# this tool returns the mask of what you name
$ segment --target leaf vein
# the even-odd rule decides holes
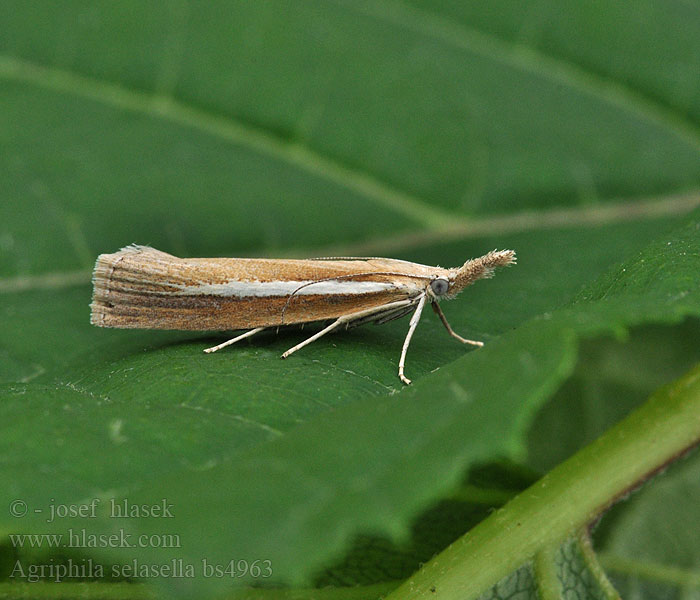
[[[281,431],[261,422],[245,417],[243,415],[227,413],[228,412],[218,411],[207,407],[199,406],[194,406],[183,402],[177,405],[181,408],[192,410],[198,412],[202,412],[207,414],[230,419],[237,421],[246,425],[262,429],[267,432],[279,437],[283,434]]]
[[[600,561],[607,571],[622,575],[631,575],[649,580],[678,585],[684,587],[700,589],[700,571],[679,567],[666,565],[647,560],[635,560],[616,555],[612,553],[602,552],[599,556]]]
[[[399,1],[385,0],[381,3],[348,3],[344,0],[332,0],[337,4],[357,13],[371,17],[440,41],[451,47],[463,49],[503,64],[562,84],[615,105],[645,121],[659,125],[686,141],[700,153],[700,128],[687,117],[640,91],[611,78],[587,69],[575,63],[516,42],[509,42],[489,33],[468,27],[425,9],[409,6]]]
[[[214,113],[163,94],[138,91],[106,80],[101,80],[52,66],[46,66],[9,56],[0,54],[0,79],[23,82],[35,86],[100,102],[105,105],[166,120],[248,148],[308,172],[354,192],[423,226],[435,226],[455,221],[459,216],[436,208],[424,200],[396,188],[370,174],[345,165],[333,158],[325,156],[298,142],[288,142],[269,132],[226,115]]]

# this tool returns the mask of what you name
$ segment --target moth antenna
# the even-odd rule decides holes
[[[480,279],[493,277],[494,268],[506,266],[516,263],[516,258],[515,251],[511,250],[494,250],[480,257],[466,261],[464,265],[457,271],[451,291],[452,294],[456,294],[465,287]]]

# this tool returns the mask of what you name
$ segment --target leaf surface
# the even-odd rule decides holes
[[[578,344],[656,322],[665,341],[671,329],[687,340],[695,325],[684,319],[698,315],[698,212],[700,176],[699,12],[688,2],[595,5],[543,2],[529,8],[504,3],[382,2],[137,3],[7,2],[0,4],[0,183],[0,507],[21,498],[32,510],[93,499],[166,499],[175,506],[176,520],[89,521],[90,531],[166,529],[183,537],[182,557],[270,559],[278,581],[308,581],[339,560],[357,534],[377,534],[393,542],[406,538],[414,516],[457,487],[467,469],[505,457],[545,471],[624,416],[625,409],[605,411],[618,389],[608,387],[593,400],[578,395],[574,406],[595,416],[583,427],[572,426],[567,392],[576,389]],[[96,256],[134,242],[148,244],[180,256],[386,254],[426,264],[458,265],[495,247],[516,249],[520,264],[470,289],[443,308],[456,331],[487,343],[484,349],[470,352],[446,336],[434,314],[424,316],[412,343],[406,368],[416,387],[403,390],[395,375],[406,320],[326,337],[283,363],[278,355],[310,334],[306,331],[269,332],[212,357],[200,352],[222,336],[190,333],[102,330],[89,326],[89,273]],[[647,384],[627,386],[624,407],[634,407],[656,385],[677,377],[693,355],[691,350],[634,370],[629,360],[610,370],[602,387],[624,374],[647,372]],[[47,525],[44,511],[19,519],[0,513],[0,531],[38,532],[87,524],[80,518]],[[109,561],[165,561],[163,548],[87,551]],[[190,593],[202,583],[169,579],[169,592]],[[214,588],[243,581],[208,580]]]

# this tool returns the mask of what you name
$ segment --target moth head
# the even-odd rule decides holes
[[[445,295],[449,297],[453,297],[466,287],[478,280],[492,277],[496,268],[515,264],[516,260],[515,250],[494,250],[478,258],[467,260],[462,267],[450,270],[449,279],[449,288]]]

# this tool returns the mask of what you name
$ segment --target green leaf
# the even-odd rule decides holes
[[[575,371],[540,412],[528,435],[528,463],[543,474],[604,433],[607,428],[640,405],[643,400],[669,380],[678,378],[695,364],[700,363],[700,346],[696,343],[700,332],[700,320],[689,320],[675,326],[655,325],[633,328],[623,339],[599,338],[584,341],[579,348],[579,358]]]
[[[561,598],[572,597],[615,600],[619,597],[608,581],[598,564],[585,533],[579,533],[560,544],[541,549],[532,561],[519,568],[513,573],[505,577],[479,598],[483,599],[501,600],[515,597],[544,598]],[[430,591],[438,592],[435,585]]]
[[[691,457],[671,466],[660,481],[645,487],[642,492],[630,498],[628,506],[621,506],[606,516],[597,544],[601,552],[601,561],[616,587],[625,598],[646,598],[663,594],[695,594],[700,587],[700,574],[697,569],[700,546],[694,525],[698,518],[698,507],[697,498],[700,491],[700,456],[696,451]]]
[[[518,468],[550,469],[625,415],[655,386],[675,378],[693,359],[698,301],[698,197],[700,186],[700,97],[697,85],[700,15],[687,1],[583,4],[572,1],[526,5],[434,2],[237,2],[93,3],[7,0],[0,8],[0,245],[0,507],[21,498],[31,513],[20,519],[0,510],[0,532],[43,533],[83,527],[94,533],[147,531],[181,535],[182,548],[72,548],[49,558],[161,564],[171,555],[190,560],[271,560],[275,582],[369,584],[359,594],[380,595],[425,560],[526,484],[507,469],[504,487],[473,479],[480,466],[504,459]],[[488,343],[473,353],[448,338],[434,315],[425,315],[409,350],[407,373],[416,385],[404,391],[395,376],[406,320],[324,338],[283,363],[278,355],[306,337],[307,331],[269,332],[218,355],[201,353],[219,334],[101,330],[88,326],[89,274],[96,256],[136,241],[182,256],[390,255],[429,264],[455,265],[495,247],[516,249],[520,263],[444,306],[456,331]],[[79,504],[97,498],[107,508],[111,499],[173,503],[173,521],[67,518],[45,523],[51,505]],[[657,323],[657,346],[671,349],[664,362],[652,353],[642,369],[634,355],[590,367],[598,377],[595,395],[584,370],[595,343],[636,326],[650,349],[649,324]],[[455,506],[480,507],[391,564],[421,510],[445,519],[445,494]],[[245,579],[164,579],[168,592],[195,595],[244,583]],[[339,567],[351,542],[382,539],[386,552],[364,552],[364,567],[350,575]],[[59,592],[128,595],[121,583]],[[606,550],[606,561],[646,560],[644,552]],[[647,564],[693,569],[693,561],[665,563],[656,555]],[[3,572],[16,556],[11,544],[0,551]],[[618,405],[619,380],[632,381]],[[590,417],[579,428],[571,407]],[[49,582],[25,592],[49,595]],[[20,560],[50,560],[28,552]]]

